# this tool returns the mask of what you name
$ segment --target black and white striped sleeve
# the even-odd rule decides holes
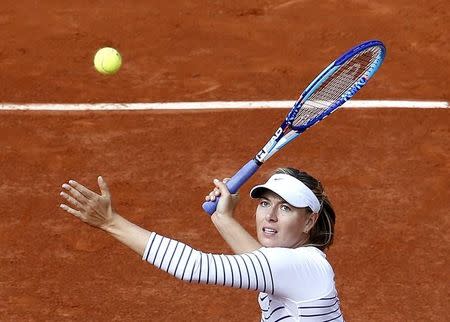
[[[262,250],[257,250],[251,253],[235,255],[229,255],[204,253],[193,248],[183,243],[157,234],[153,232],[151,234],[143,255],[143,259],[160,269],[165,271],[179,279],[192,283],[200,283],[229,286],[244,289],[255,290],[266,293],[273,294],[276,292],[272,270],[267,257]]]

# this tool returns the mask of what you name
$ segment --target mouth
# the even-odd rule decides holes
[[[278,231],[275,229],[267,227],[263,227],[262,230],[265,235],[272,236],[276,234],[277,234]]]

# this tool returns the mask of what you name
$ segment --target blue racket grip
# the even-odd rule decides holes
[[[236,193],[243,184],[259,169],[260,165],[253,158],[237,172],[226,184],[229,190],[232,194]],[[216,197],[215,201],[208,201],[203,203],[202,207],[204,211],[211,215],[215,212],[218,202],[220,198]]]

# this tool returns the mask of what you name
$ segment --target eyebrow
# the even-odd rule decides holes
[[[277,194],[269,190],[263,194],[268,194],[272,195],[276,200],[280,202],[280,204],[284,204],[288,206],[292,209],[304,209],[306,214],[309,212],[312,212],[309,207],[296,207],[292,205]],[[263,199],[267,201],[270,201],[269,198],[263,195],[259,197],[260,200]]]
[[[278,201],[283,204],[286,204],[292,207],[293,207],[292,205],[288,203],[288,202],[278,195],[276,193],[272,192],[271,193],[275,200]],[[270,201],[269,198],[263,195],[258,198],[261,199],[262,199]],[[270,193],[269,191],[268,193]]]

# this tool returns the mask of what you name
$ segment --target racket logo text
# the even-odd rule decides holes
[[[271,138],[258,154],[256,155],[255,159],[260,162],[263,163],[265,158],[267,155],[269,153],[279,140],[282,135],[284,130],[280,126]]]
[[[367,82],[367,78],[364,76],[363,76],[346,92],[341,96],[345,103],[347,101],[355,95]]]

